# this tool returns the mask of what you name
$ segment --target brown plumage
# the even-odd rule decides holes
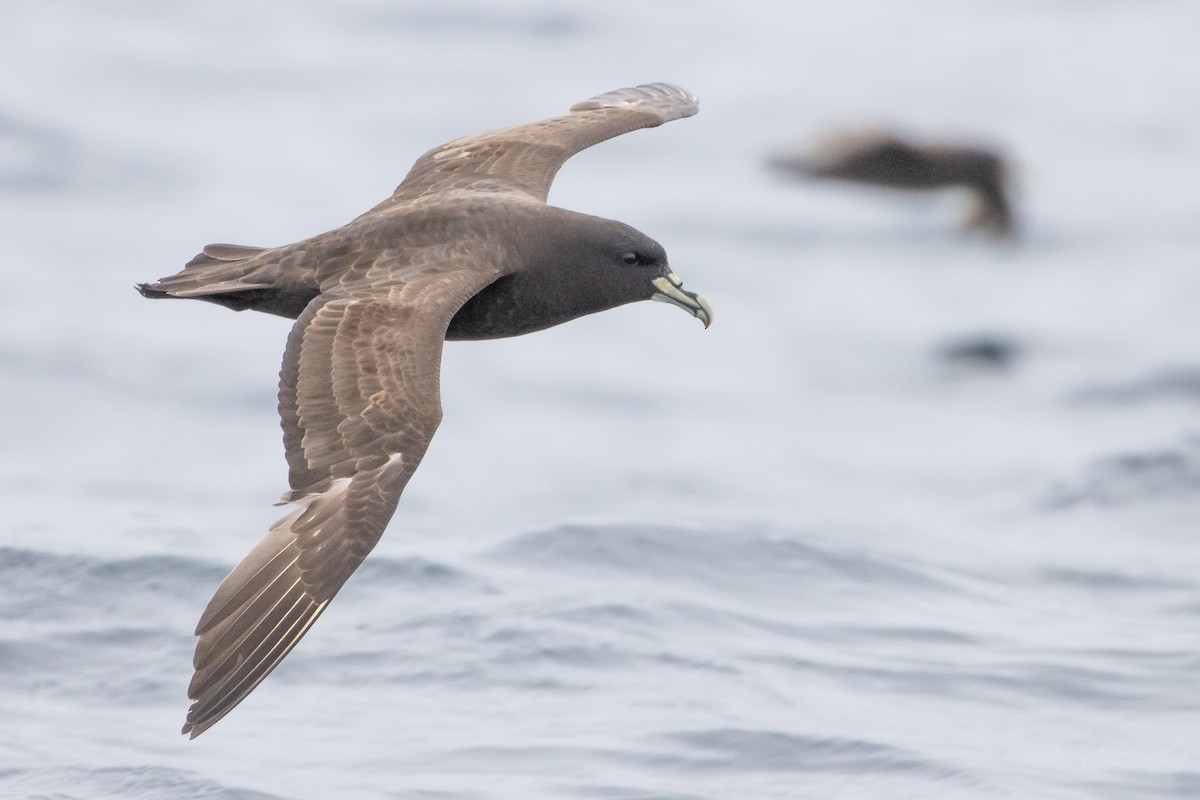
[[[1014,235],[1015,224],[1007,187],[1007,168],[1002,155],[986,147],[959,143],[913,143],[893,133],[866,131],[830,136],[807,152],[778,154],[768,159],[769,166],[786,174],[811,179],[830,179],[905,190],[931,190],[956,187],[966,188],[972,193],[973,209],[964,222],[964,229],[981,231],[999,237]]]
[[[195,738],[247,697],[298,642],[380,538],[441,419],[439,380],[442,343],[446,338],[481,339],[518,335],[636,300],[659,299],[678,305],[708,325],[713,311],[701,297],[682,290],[659,244],[626,225],[545,205],[555,172],[575,152],[620,134],[696,114],[699,105],[691,93],[663,83],[613,91],[574,106],[568,115],[455,140],[423,155],[390,198],[341,228],[277,249],[210,244],[178,274],[137,288],[145,297],[204,299],[236,310],[251,309],[297,319],[286,345],[280,377],[279,406],[291,487],[282,500],[295,505],[222,583],[198,622],[190,710],[182,732]]]

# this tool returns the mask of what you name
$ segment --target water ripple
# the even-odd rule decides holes
[[[1179,447],[1115,454],[1097,460],[1088,466],[1082,477],[1062,482],[1050,489],[1042,502],[1050,510],[1060,510],[1087,504],[1102,507],[1120,506],[1155,498],[1193,498],[1200,494],[1200,439],[1190,439]]]
[[[833,585],[856,586],[874,593],[891,589],[959,593],[963,587],[946,573],[938,574],[924,565],[879,556],[860,549],[756,531],[703,530],[630,524],[588,525],[572,524],[515,536],[488,554],[495,560],[527,566],[532,563],[550,571],[575,573],[618,572],[623,576],[647,579],[666,584],[685,580],[709,589],[774,591],[782,588],[796,592],[828,592]]]
[[[56,765],[48,767],[28,768],[0,768],[0,788],[7,797],[55,798],[102,797],[121,798],[125,800],[237,800],[281,800],[276,796],[257,791],[227,786],[189,771],[151,766],[135,766],[96,768]]]
[[[806,772],[827,771],[860,773],[902,772],[934,778],[965,777],[959,770],[918,756],[901,748],[865,740],[821,737],[780,732],[731,728],[718,728],[669,734],[663,738],[688,746],[689,754],[678,764],[689,769],[788,772]]]
[[[186,604],[190,607],[224,577],[228,569],[210,561],[167,555],[155,555],[113,559],[76,555],[66,555],[0,546],[0,618],[24,623],[58,621],[81,625],[85,620],[140,619],[147,612],[162,612],[165,606]]]

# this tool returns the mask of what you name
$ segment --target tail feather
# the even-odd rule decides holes
[[[296,317],[317,291],[317,287],[297,286],[282,286],[278,284],[277,266],[270,257],[264,259],[257,257],[272,249],[228,244],[209,244],[186,264],[183,270],[176,274],[151,283],[135,284],[141,296],[153,299],[168,298],[188,298],[208,301],[235,310],[250,309],[292,318]]]
[[[246,263],[269,248],[251,247],[223,244],[210,244],[188,262],[181,272],[149,284],[138,284],[139,291],[146,297],[196,297],[208,294],[219,294],[227,292],[266,288],[270,283],[255,279],[255,273],[260,271],[261,264]]]
[[[202,267],[214,264],[246,261],[270,248],[224,244],[218,243],[205,245],[200,253],[195,256],[186,264],[184,269]]]
[[[167,292],[156,288],[151,283],[136,283],[135,287],[144,298],[157,299],[165,298],[170,296]]]
[[[214,280],[209,276],[191,276],[185,273],[163,279],[151,285],[139,284],[139,289],[144,296],[151,296],[140,286],[146,286],[149,291],[156,293],[155,296],[167,296],[179,298],[204,298],[210,295],[218,295],[251,290],[262,290],[270,287],[267,284],[237,280]]]
[[[260,253],[270,248],[222,243],[214,243],[203,246],[201,255],[206,256],[212,259],[223,261],[233,261],[244,260]]]

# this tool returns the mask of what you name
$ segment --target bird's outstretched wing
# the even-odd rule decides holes
[[[281,372],[280,406],[292,491],[284,498],[299,507],[272,525],[269,533],[222,583],[201,617],[189,696],[193,701],[182,733],[198,736],[243,700],[289,653],[380,538],[411,475],[417,467],[441,419],[439,380],[442,345],[449,321],[464,302],[499,275],[494,266],[456,253],[455,260],[388,270],[386,263],[351,274],[335,292],[318,296],[297,320],[288,340]],[[369,283],[366,276],[405,273],[404,281]]]
[[[498,192],[518,192],[545,203],[554,176],[567,159],[590,146],[630,131],[658,126],[666,122],[696,114],[699,108],[697,98],[686,90],[666,83],[653,83],[611,91],[575,104],[568,114],[518,126],[489,131],[458,139],[433,149],[419,158],[391,198],[371,210],[375,211],[429,194],[456,189]]]

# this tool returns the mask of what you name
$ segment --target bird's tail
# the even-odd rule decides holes
[[[183,298],[205,300],[238,311],[249,309],[295,318],[316,292],[316,287],[285,287],[279,286],[277,258],[260,257],[273,249],[225,244],[209,244],[178,273],[151,283],[136,284],[137,290],[145,297],[154,299],[169,298]]]
[[[152,298],[196,298],[209,299],[208,296],[264,288],[264,283],[253,279],[255,257],[267,249],[224,244],[211,244],[204,247],[203,251],[186,264],[183,270],[176,274],[151,283],[136,284],[142,296]]]

